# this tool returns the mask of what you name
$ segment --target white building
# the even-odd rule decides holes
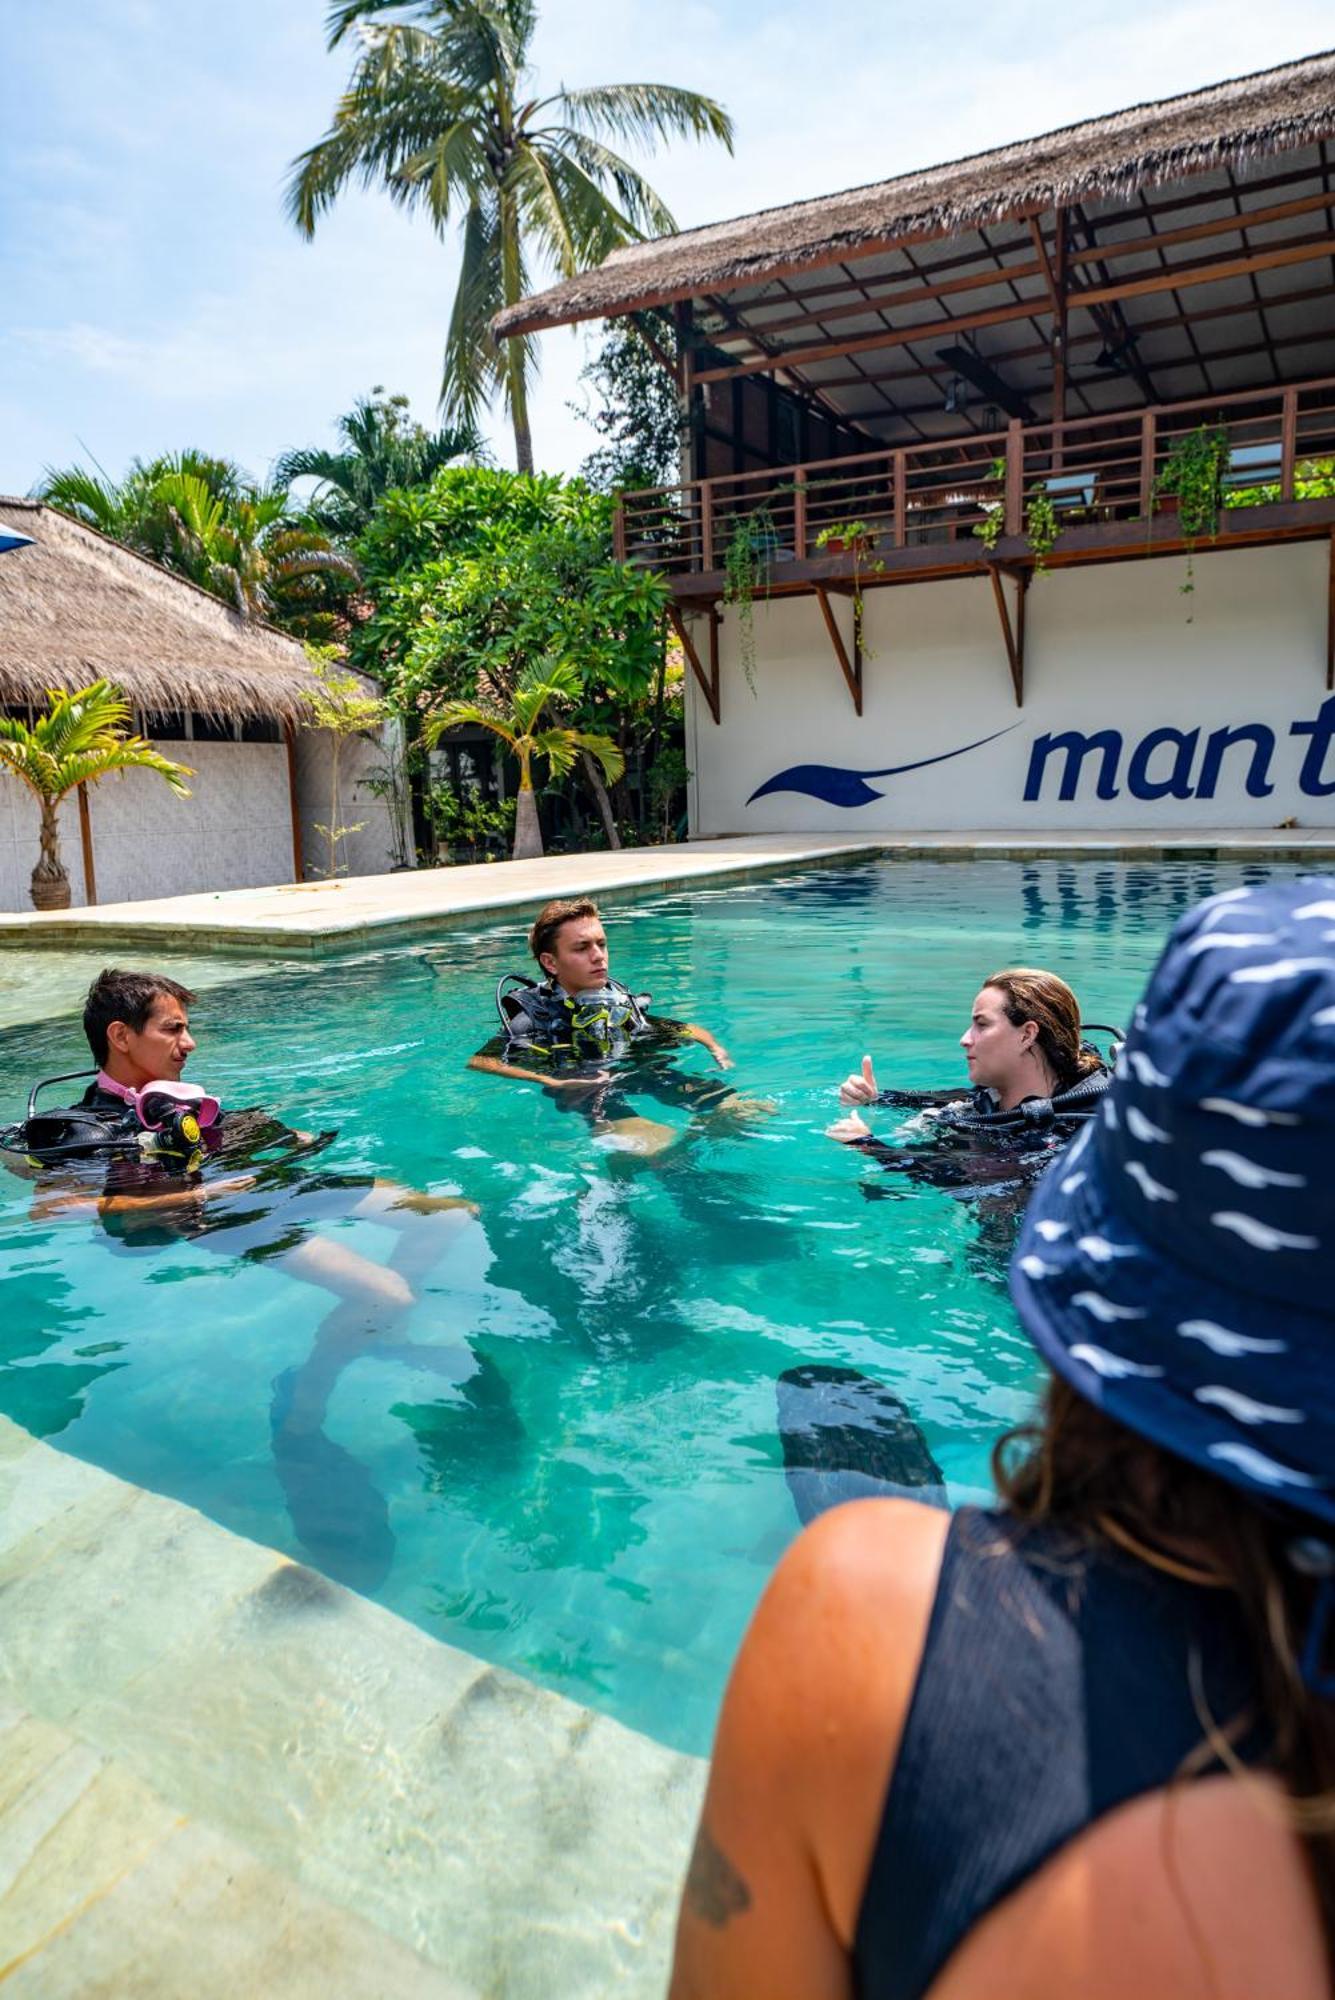
[[[600,316],[670,313],[687,430],[682,484],[621,497],[621,551],[667,572],[687,660],[692,832],[1141,829],[1335,824],[1335,55],[1328,54],[890,181],[630,247],[496,319],[503,336]]]

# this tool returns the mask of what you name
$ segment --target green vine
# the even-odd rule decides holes
[[[1026,498],[1025,531],[1029,549],[1034,559],[1033,576],[1038,577],[1047,572],[1047,561],[1060,531],[1056,509],[1046,486],[1040,483],[1031,488]],[[995,550],[1005,531],[1005,498],[1001,496],[981,501],[983,518],[974,525],[973,533],[990,553]],[[1005,483],[1006,461],[999,457],[991,463],[985,476],[988,483]]]
[[[734,518],[724,554],[725,587],[722,602],[737,609],[740,662],[748,686],[755,695],[756,649],[754,623],[754,599],[767,574],[767,559],[777,540],[773,521],[767,509],[760,508],[751,513]]]
[[[816,553],[850,553],[853,559],[853,593],[854,635],[856,647],[865,659],[875,657],[865,645],[863,615],[864,607],[862,580],[865,575],[883,573],[885,566],[880,558],[871,564],[866,561],[874,546],[873,530],[863,520],[857,520],[831,522],[818,533],[814,544]]]
[[[1177,498],[1179,523],[1187,546],[1187,576],[1180,590],[1185,596],[1194,593],[1194,553],[1199,540],[1216,540],[1224,501],[1222,479],[1229,462],[1230,449],[1227,433],[1221,425],[1201,425],[1177,439],[1154,482],[1153,497],[1156,502],[1166,495]]]

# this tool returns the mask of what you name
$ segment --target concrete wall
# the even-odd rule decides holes
[[[105,780],[88,794],[99,903],[291,882],[294,874],[287,750],[284,744],[186,741],[161,745],[165,754],[194,769],[190,798],[178,798],[152,772],[130,772]],[[0,778],[0,909],[30,909],[29,878],[38,857],[38,809],[16,780]],[[380,873],[391,866],[388,822],[383,803],[352,787],[357,773],[383,761],[383,751],[357,741],[345,749],[344,817],[368,824],[347,843],[353,874]],[[311,822],[327,818],[328,738],[312,731],[298,738],[298,790],[307,863],[320,857]],[[76,907],[86,903],[77,803],[71,797],[61,810],[62,851]]]
[[[343,741],[340,759],[341,824],[361,826],[340,844],[340,874],[373,875],[388,872],[394,864],[392,825],[386,803],[366,790],[358,780],[386,763],[388,753],[384,745],[357,738]],[[316,880],[328,873],[328,838],[316,831],[317,823],[329,824],[332,738],[327,732],[304,732],[297,738],[297,773],[306,879]]]
[[[721,638],[723,724],[717,727],[689,674],[687,741],[693,834],[887,830],[1273,827],[1290,817],[1307,826],[1335,826],[1335,701],[1323,718],[1329,546],[1315,543],[1197,556],[1194,592],[1184,596],[1185,558],[1062,571],[1037,579],[1028,593],[1024,708],[1017,710],[990,581],[984,578],[871,590],[864,599],[864,715],[856,717],[814,597],[755,602],[756,694],[753,698],[739,667],[736,610],[725,610]],[[1041,738],[1109,733],[1081,758],[1055,745],[1045,756]],[[1210,734],[1246,724],[1259,733],[1230,747]],[[830,599],[851,653],[851,603]],[[885,776],[888,768],[920,763],[925,767]],[[784,788],[751,798],[778,777]]]

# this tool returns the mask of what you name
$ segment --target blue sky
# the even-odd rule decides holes
[[[408,393],[422,418],[432,418],[456,261],[454,247],[374,194],[350,193],[307,244],[283,218],[281,194],[290,159],[325,130],[349,57],[325,51],[319,0],[0,0],[0,492],[26,492],[48,467],[93,459],[118,476],[131,457],[191,445],[236,458],[259,475],[290,445],[332,442],[332,420],[375,383]],[[1317,50],[1332,40],[1328,0],[1087,0],[1079,9],[1004,0],[971,12],[903,6],[899,0],[773,0],[545,0],[534,57],[542,85],[656,79],[712,91],[735,114],[738,154],[678,146],[648,168],[682,224],[698,223],[875,179]],[[572,470],[596,441],[571,409],[585,341],[563,329],[545,335],[533,426],[539,464]],[[499,420],[493,430],[500,462],[512,462],[508,431]]]

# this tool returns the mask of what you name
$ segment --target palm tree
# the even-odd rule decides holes
[[[311,640],[329,639],[338,623],[338,605],[360,579],[355,562],[333,548],[327,535],[306,516],[293,513],[284,486],[256,487],[233,462],[186,450],[146,462],[135,460],[120,484],[77,468],[48,472],[40,492],[43,500],[221,597],[247,618],[267,619]]]
[[[598,762],[611,785],[624,773],[624,757],[612,738],[559,726],[538,727],[547,705],[577,699],[582,691],[582,680],[572,663],[552,665],[536,665],[521,676],[511,697],[511,715],[504,719],[472,702],[458,699],[444,704],[426,718],[422,735],[428,749],[434,749],[443,734],[464,725],[481,726],[496,735],[519,761],[520,777],[512,858],[518,860],[542,857],[543,846],[531,769],[534,757],[546,759],[552,777],[566,776],[582,751]]]
[[[355,28],[362,48],[328,134],[294,162],[288,193],[289,214],[307,237],[349,181],[383,186],[400,206],[426,209],[439,233],[456,213],[462,217],[462,265],[446,344],[441,406],[448,421],[473,425],[498,389],[511,416],[519,471],[533,471],[527,388],[535,359],[531,340],[517,337],[500,346],[489,331],[494,314],[526,295],[535,258],[568,275],[598,263],[622,243],[675,229],[672,215],[650,184],[608,141],[654,144],[676,135],[733,143],[731,121],[719,103],[696,92],[661,84],[606,85],[537,96],[529,86],[528,55],[536,23],[536,0],[334,0],[327,22],[331,49]]]
[[[40,855],[31,877],[32,902],[37,909],[69,908],[70,882],[60,855],[57,809],[61,800],[76,787],[97,783],[112,772],[138,768],[156,771],[180,795],[189,796],[185,780],[193,771],[162,756],[144,738],[126,732],[131,710],[121,693],[103,679],[76,693],[48,690],[48,710],[31,725],[0,715],[0,770],[22,781],[37,798],[40,810]]]
[[[482,450],[482,439],[471,426],[453,426],[431,433],[409,419],[407,396],[387,396],[379,385],[337,421],[342,450],[296,449],[281,456],[274,470],[275,482],[288,487],[296,478],[314,478],[320,483],[306,510],[311,524],[339,541],[353,542],[366,527],[376,504],[386,491],[426,485],[440,469],[458,458],[476,457]]]

